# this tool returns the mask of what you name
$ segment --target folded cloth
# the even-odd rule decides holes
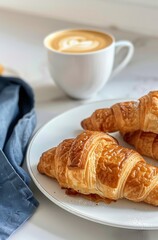
[[[36,209],[38,205],[38,201],[34,198],[29,186],[30,179],[28,175],[21,166],[24,160],[25,155],[27,146],[31,136],[36,124],[36,116],[34,108],[34,96],[31,87],[22,80],[18,78],[10,77],[6,77],[0,76],[0,240],[6,239],[22,224],[29,218],[30,218]]]

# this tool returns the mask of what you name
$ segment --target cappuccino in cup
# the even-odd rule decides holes
[[[48,62],[50,73],[55,83],[69,96],[78,99],[87,99],[94,96],[94,95],[101,90],[110,77],[115,75],[121,71],[129,62],[133,56],[134,48],[133,44],[131,42],[123,40],[116,42],[114,37],[110,34],[106,32],[88,29],[68,29],[55,32],[47,36],[44,41],[44,44],[47,49],[48,57]],[[124,47],[128,48],[128,53],[122,61],[117,67],[113,68],[115,57],[115,49],[118,48],[124,48]]]
[[[59,32],[55,34],[50,42],[50,47],[55,50],[60,52],[71,53],[81,53],[92,52],[100,50],[107,47],[108,46],[112,43],[113,39],[108,35],[104,33],[90,30],[66,30],[68,31]]]

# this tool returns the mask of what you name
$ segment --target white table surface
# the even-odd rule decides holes
[[[37,129],[39,127],[55,116],[71,108],[87,102],[105,99],[120,98],[137,98],[154,89],[158,89],[158,39],[153,37],[147,37],[139,34],[122,31],[113,27],[107,30],[115,35],[116,39],[127,39],[132,41],[135,46],[135,54],[133,60],[124,71],[114,78],[109,81],[101,92],[93,99],[86,101],[79,101],[70,99],[60,90],[55,86],[48,72],[47,63],[46,52],[43,46],[43,38],[49,33],[55,30],[79,26],[80,25],[65,22],[47,19],[9,12],[0,10],[0,63],[9,68],[11,68],[27,81],[33,88],[35,93],[36,109],[38,120]],[[68,240],[87,239],[94,240],[99,239],[114,240],[112,239],[122,240],[126,239],[131,240],[148,240],[157,239],[158,231],[129,230],[110,227],[88,221],[73,215],[60,208],[47,199],[37,188],[32,182],[31,188],[40,205],[34,215],[9,238],[12,240],[19,240],[23,239],[36,240],[51,239],[55,240],[64,239]]]

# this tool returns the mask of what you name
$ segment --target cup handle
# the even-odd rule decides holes
[[[117,74],[128,64],[132,57],[134,52],[134,45],[129,41],[125,41],[125,40],[123,41],[119,41],[115,43],[115,49],[116,49],[115,51],[116,55],[119,53],[122,48],[126,47],[128,48],[128,52],[124,59],[122,61],[113,71],[111,75],[111,77],[113,77]]]

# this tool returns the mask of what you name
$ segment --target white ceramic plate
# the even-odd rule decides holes
[[[81,120],[89,116],[92,112],[98,108],[106,107],[110,106],[119,100],[109,100],[85,105],[81,106],[64,113],[50,121],[39,130],[34,136],[28,148],[27,155],[27,164],[29,172],[33,180],[42,193],[53,202],[64,209],[74,214],[89,220],[107,225],[125,228],[136,229],[158,229],[158,208],[142,203],[134,203],[127,200],[119,200],[110,204],[100,203],[98,205],[88,200],[78,197],[74,197],[66,195],[64,190],[60,188],[60,187],[56,181],[49,178],[49,177],[39,174],[37,170],[37,165],[40,157],[43,152],[52,147],[55,146],[64,139],[68,138],[75,137],[82,131],[80,124]],[[114,135],[119,141],[123,145],[128,146],[121,139],[121,137],[117,134]],[[152,162],[152,164],[157,164],[153,160],[146,159]]]

